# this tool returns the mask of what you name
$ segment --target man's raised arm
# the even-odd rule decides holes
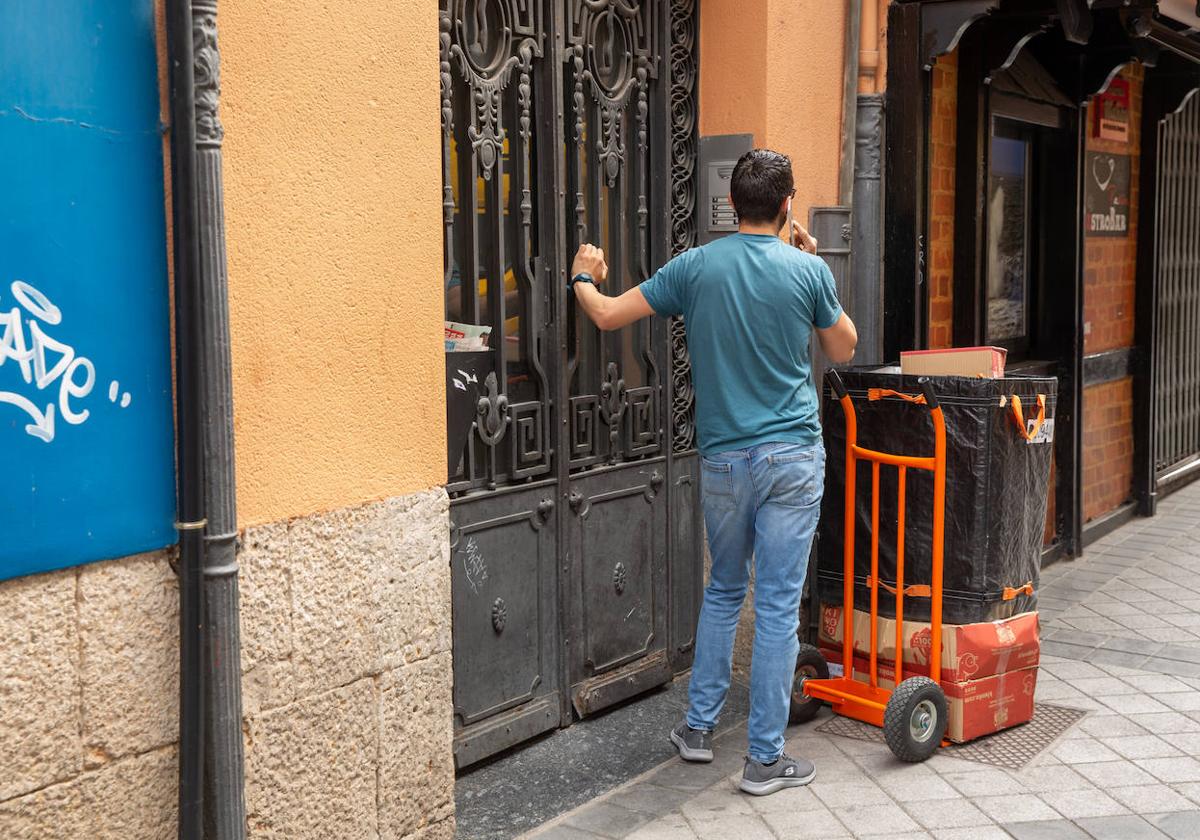
[[[607,279],[608,268],[602,250],[590,244],[582,244],[575,256],[571,270],[571,286],[580,305],[589,318],[603,331],[616,330],[655,313],[638,286],[614,298],[604,294],[596,287]]]

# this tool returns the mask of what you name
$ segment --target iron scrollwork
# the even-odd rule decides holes
[[[543,19],[546,3],[535,0],[439,0],[439,22],[443,189],[443,246],[447,320],[492,326],[488,380],[480,383],[475,432],[464,453],[450,453],[450,492],[455,494],[517,483],[552,471],[551,388],[544,361],[550,343],[544,340],[546,298],[535,224],[535,176],[541,155],[534,150],[534,109],[549,106],[544,100],[535,103],[534,78],[547,39]]]
[[[507,396],[499,393],[495,372],[488,374],[485,384],[486,395],[479,398],[477,406],[478,419],[476,427],[480,437],[489,447],[495,447],[503,437],[509,421]]]
[[[650,103],[667,101],[656,86],[665,63],[660,18],[665,18],[662,0],[567,0],[562,54],[568,107],[566,190],[569,218],[573,219],[569,249],[586,240],[603,246],[612,268],[610,283],[615,294],[646,280],[651,270],[651,188]],[[586,322],[574,329],[575,352],[567,368],[571,391],[570,468],[574,472],[602,462],[614,463],[659,455],[663,441],[661,352],[648,325],[635,326],[621,338],[600,335]],[[608,436],[595,434],[596,419],[608,425]]]
[[[673,256],[694,247],[696,243],[696,79],[695,39],[696,35],[695,0],[671,0],[670,65],[671,169],[671,250]],[[682,319],[676,317],[670,322],[672,451],[677,454],[687,453],[695,447],[695,402],[685,325]]]
[[[521,82],[522,128],[527,131],[529,116],[529,74],[534,55],[540,53],[535,35],[538,4],[522,2],[513,4],[502,0],[452,0],[450,7],[442,12],[442,94],[443,128],[448,129],[451,80],[448,67],[450,58],[455,60],[472,93],[473,104],[472,123],[466,132],[476,152],[484,180],[490,180],[496,163],[502,153],[506,135],[501,116],[501,93],[508,86],[514,68],[520,67]]]
[[[626,386],[624,379],[619,376],[616,362],[610,362],[607,367],[605,382],[601,385],[600,413],[602,418],[609,427],[610,445],[610,457],[614,457],[617,450],[620,425],[627,406]]]
[[[225,134],[218,115],[220,92],[220,59],[217,38],[217,0],[194,0],[192,21],[193,29],[193,56],[196,126],[196,142],[202,147],[219,147]]]

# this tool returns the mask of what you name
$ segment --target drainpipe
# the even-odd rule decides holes
[[[883,363],[882,256],[882,184],[883,98],[880,92],[882,60],[880,21],[880,8],[886,9],[887,0],[858,0],[859,11],[855,51],[852,59],[847,46],[847,61],[853,61],[857,80],[857,96],[853,99],[855,112],[852,136],[855,150],[849,160],[851,167],[851,202],[854,218],[851,230],[851,274],[856,304],[855,318],[859,333],[859,348],[855,359],[861,363]]]
[[[201,377],[203,346],[197,316],[201,308],[197,227],[197,192],[191,16],[188,0],[169,0],[166,7],[170,97],[172,198],[176,373],[177,502],[179,523],[180,659],[178,840],[199,840],[203,835],[202,810],[203,799],[205,663],[203,619],[204,511],[204,446],[203,435],[204,391]]]
[[[217,0],[191,0],[194,55],[196,158],[198,181],[197,229],[201,296],[200,321],[204,355],[205,508],[208,520],[203,570],[208,667],[205,709],[205,837],[214,840],[241,840],[245,835],[245,822],[238,571],[230,337],[223,201],[222,150],[223,129],[219,119],[220,65],[217,38]]]
[[[871,94],[880,92],[877,83],[880,67],[880,2],[886,3],[886,0],[862,0],[860,19],[858,64],[859,68],[859,93]]]
[[[841,167],[839,173],[839,204],[846,207],[851,203],[853,187],[859,57],[860,29],[863,0],[846,0],[844,59],[841,151]]]
[[[181,506],[185,491],[207,518],[181,516],[202,539],[190,565],[180,562],[191,586],[199,578],[199,632],[188,619],[187,666],[181,664],[181,685],[186,677],[190,692],[201,691],[199,721],[193,720],[196,702],[190,693],[186,710],[181,702],[181,739],[185,723],[204,735],[200,749],[186,754],[187,777],[183,773],[185,757],[181,740],[180,839],[243,840],[245,833],[238,578],[231,371],[221,163],[222,128],[217,113],[219,98],[219,58],[216,33],[217,0],[169,0],[169,47],[171,60],[177,316],[180,446],[185,445],[181,418],[189,417],[188,447],[199,447],[198,464],[180,460]],[[198,676],[185,672],[195,660],[193,633],[200,637],[201,665]],[[193,788],[196,761],[203,767],[199,792]],[[196,803],[201,802],[201,833],[195,833]]]

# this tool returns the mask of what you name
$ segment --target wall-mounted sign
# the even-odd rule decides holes
[[[1125,143],[1129,142],[1130,106],[1130,87],[1127,80],[1118,77],[1113,79],[1106,90],[1094,97],[1091,104],[1093,136],[1101,139]]]
[[[1130,156],[1095,152],[1087,152],[1085,160],[1085,210],[1084,219],[1085,233],[1089,236],[1125,237],[1129,230],[1130,192]]]
[[[153,0],[113,3],[64,0],[32,15],[27,3],[0,3],[0,269],[0,560],[0,579],[159,548],[174,543],[174,457],[162,148]]]

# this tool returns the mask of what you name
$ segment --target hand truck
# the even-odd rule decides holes
[[[836,370],[828,371],[828,380],[846,416],[843,600],[843,676],[831,679],[825,657],[812,645],[801,645],[793,687],[790,723],[801,723],[814,717],[824,701],[830,703],[835,713],[883,728],[886,742],[896,758],[910,762],[925,761],[942,744],[948,722],[948,704],[940,682],[941,655],[946,445],[944,416],[929,378],[920,378],[921,395],[911,395],[883,389],[870,389],[869,400],[896,397],[928,407],[934,428],[934,457],[915,457],[866,449],[857,445],[857,425],[853,402]],[[894,591],[878,579],[879,481],[881,465],[898,468],[898,514],[896,548],[895,616],[896,628],[895,689],[879,687],[877,669],[877,632],[879,587]],[[856,490],[857,461],[872,463],[871,573],[867,583],[870,589],[870,642],[868,683],[854,680],[854,622]],[[934,483],[931,586],[904,586],[904,554],[906,474],[909,469],[932,471]],[[931,598],[930,676],[903,677],[903,596]]]

